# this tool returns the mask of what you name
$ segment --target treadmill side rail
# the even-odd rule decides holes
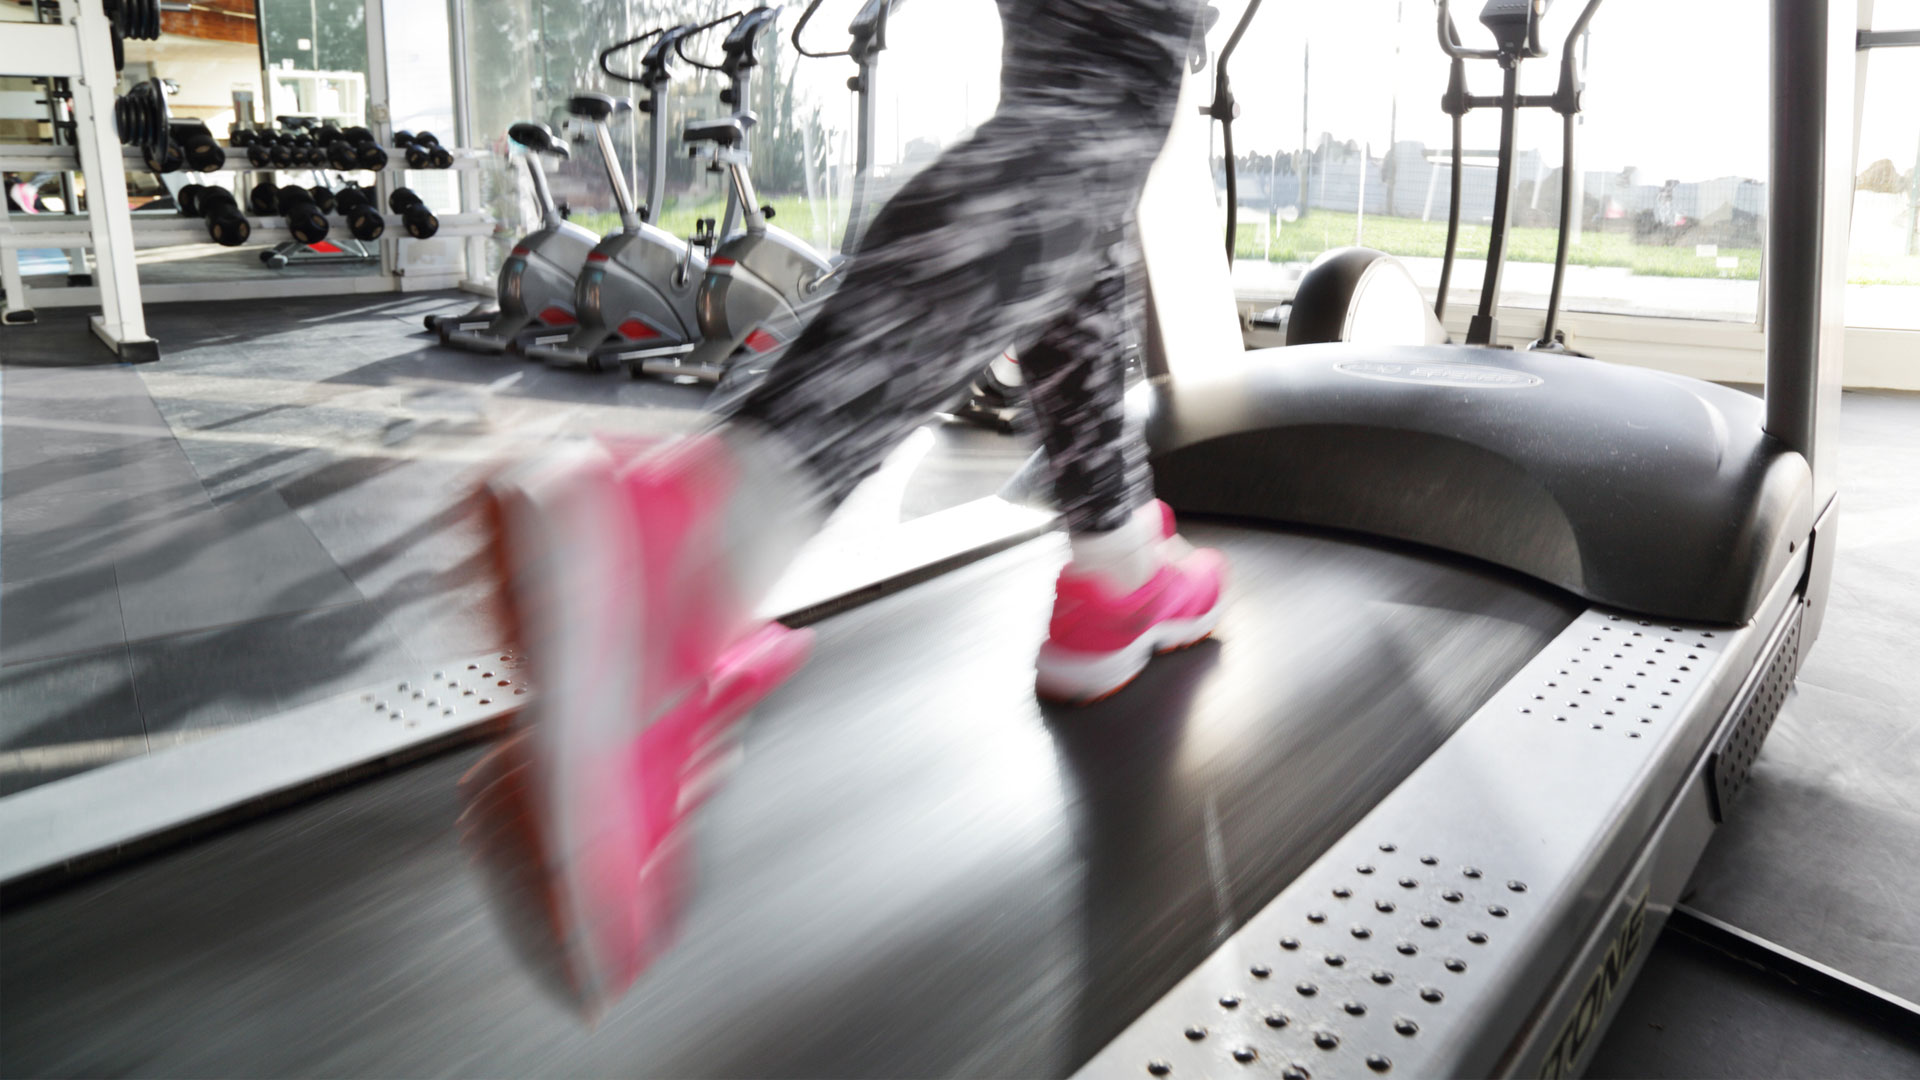
[[[1775,582],[1754,622],[1736,629],[1643,620],[1594,608],[1576,619],[1380,804],[1194,971],[1081,1069],[1082,1077],[1227,1075],[1253,1061],[1270,1073],[1296,1065],[1312,1076],[1476,1076],[1578,1071],[1688,877],[1711,830],[1710,755],[1740,714],[1801,616],[1802,551]],[[1574,1018],[1575,1046],[1559,1040]]]

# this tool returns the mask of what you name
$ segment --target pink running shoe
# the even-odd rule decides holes
[[[714,440],[687,440],[620,466],[606,447],[578,445],[505,472],[490,484],[493,553],[506,584],[511,637],[527,651],[539,695],[517,721],[521,731],[462,780],[469,802],[462,829],[488,873],[512,939],[547,985],[590,1017],[621,995],[670,942],[686,892],[681,824],[707,790],[735,722],[804,663],[812,635],[746,619],[747,599],[729,578],[724,536],[733,486],[724,447]]]
[[[1159,553],[1164,563],[1147,583],[1129,594],[1118,594],[1097,575],[1076,572],[1071,563],[1060,572],[1048,637],[1038,656],[1036,689],[1041,698],[1084,705],[1119,692],[1143,671],[1153,656],[1193,646],[1211,635],[1217,623],[1225,559],[1216,549],[1192,549],[1175,534],[1173,512],[1163,503],[1159,503],[1164,518]]]

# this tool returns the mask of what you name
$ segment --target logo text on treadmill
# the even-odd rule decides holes
[[[1335,370],[1359,377],[1386,381],[1478,389],[1521,389],[1542,385],[1543,379],[1529,373],[1484,364],[1409,362],[1354,359],[1335,364]]]
[[[1619,928],[1575,1003],[1572,1014],[1568,1017],[1539,1069],[1539,1075],[1546,1078],[1556,1078],[1575,1075],[1575,1069],[1599,1029],[1600,1021],[1625,978],[1628,969],[1643,943],[1646,918],[1647,891],[1643,891],[1631,903]]]

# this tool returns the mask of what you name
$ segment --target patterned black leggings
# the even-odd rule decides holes
[[[907,183],[873,220],[841,284],[763,380],[733,405],[732,415],[769,428],[800,453],[836,504],[906,435],[960,395],[989,359],[1011,344],[1016,349],[1051,473],[1056,503],[1072,532],[1109,531],[1152,496],[1144,440],[1124,410],[1123,328],[1144,326],[1126,279],[1139,265],[1130,221],[1148,173],[1168,134],[1194,25],[1195,0],[999,0],[1005,38],[1000,107],[993,118]]]

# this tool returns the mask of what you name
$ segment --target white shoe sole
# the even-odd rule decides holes
[[[591,928],[609,915],[593,909],[592,888],[581,876],[597,851],[639,848],[626,815],[608,812],[623,781],[612,763],[622,762],[638,731],[639,662],[643,650],[636,564],[643,557],[636,528],[614,503],[618,496],[581,477],[612,465],[604,450],[591,443],[558,451],[512,471],[494,484],[510,549],[517,553],[512,569],[521,632],[541,693],[525,722],[531,733],[534,797],[544,809],[541,822],[561,905],[567,912],[565,940],[559,943],[588,1003],[602,1003],[623,988],[605,965]]]
[[[1218,623],[1220,603],[1216,604],[1204,614],[1191,619],[1173,619],[1157,624],[1124,648],[1106,653],[1091,653],[1064,649],[1049,643],[1042,646],[1036,665],[1036,690],[1041,697],[1062,702],[1090,702],[1114,693],[1135,679],[1156,655],[1196,644],[1212,633]]]

